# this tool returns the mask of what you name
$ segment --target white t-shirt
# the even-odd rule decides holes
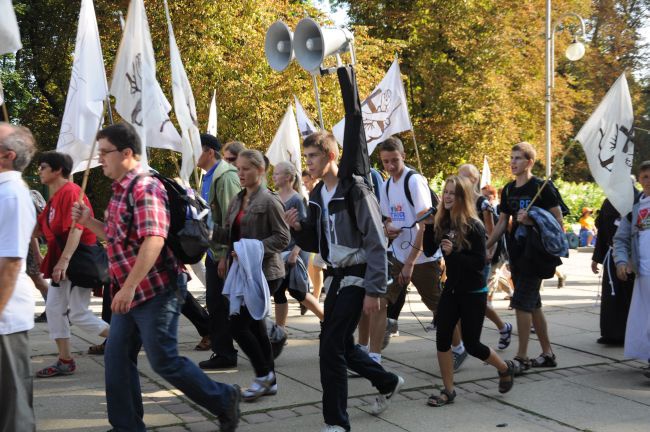
[[[405,168],[397,183],[390,177],[381,185],[381,198],[380,202],[382,214],[386,217],[390,217],[395,227],[404,227],[399,236],[392,241],[391,247],[394,255],[397,260],[404,263],[411,252],[418,230],[417,225],[410,229],[406,228],[414,223],[417,214],[430,209],[432,205],[430,193],[426,180],[422,175],[416,174],[411,175],[408,186],[413,203],[412,207],[405,194],[404,181],[409,168]],[[422,252],[414,264],[434,261],[433,257],[427,258]],[[386,184],[390,182],[388,197],[386,193]]]
[[[644,197],[639,200],[639,211],[637,221],[634,222],[640,227],[639,236],[639,254],[640,264],[639,273],[643,276],[650,276],[650,197]]]
[[[16,171],[0,173],[0,227],[0,257],[7,258],[22,258],[21,267],[13,293],[4,309],[0,314],[0,334],[5,335],[25,331],[33,328],[35,303],[33,295],[34,282],[27,276],[25,262],[33,230],[36,223],[35,209],[28,189],[21,177],[21,173]]]
[[[326,226],[325,233],[329,249],[331,250],[332,236],[336,234],[334,230],[335,222],[335,215],[329,215],[328,206],[335,193],[337,189],[338,184],[330,191],[328,190],[326,185],[324,183],[321,192],[321,199],[323,204],[322,213],[323,218],[326,222]]]

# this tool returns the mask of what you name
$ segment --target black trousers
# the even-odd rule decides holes
[[[229,303],[227,298],[222,295],[224,284],[224,280],[218,276],[217,269],[217,263],[208,255],[205,262],[206,270],[206,304],[209,316],[209,332],[211,340],[212,350],[216,355],[235,361],[237,357],[237,350],[234,348],[233,337],[231,333],[229,319]]]
[[[324,307],[324,320],[320,340],[320,369],[323,394],[322,404],[325,423],[329,425],[338,425],[350,431],[349,418],[347,412],[348,385],[347,380],[347,372],[348,368],[371,381],[372,385],[381,393],[388,393],[394,389],[397,381],[397,376],[384,370],[382,366],[374,361],[363,351],[355,345],[353,335],[359,321],[362,311],[365,292],[363,288],[355,286],[349,286],[339,289],[340,280],[335,279],[332,283],[326,297]]]
[[[451,347],[453,331],[459,319],[461,320],[461,329],[463,344],[469,354],[485,362],[490,354],[490,349],[480,342],[487,301],[487,293],[455,293],[446,288],[442,293],[436,317],[437,325],[436,344],[438,352],[447,352]]]
[[[274,371],[274,360],[271,345],[266,327],[265,319],[256,320],[252,317],[246,307],[242,305],[239,315],[234,315],[230,317],[230,324],[233,337],[249,359],[255,371],[256,377],[261,377],[269,374],[269,372]],[[274,293],[280,286],[282,279],[268,281],[270,292]]]

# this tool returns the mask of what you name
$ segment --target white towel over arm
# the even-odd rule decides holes
[[[251,239],[242,239],[234,244],[234,249],[237,255],[229,271],[224,286],[223,293],[230,301],[230,316],[239,314],[241,306],[246,306],[253,319],[260,320],[267,316],[270,308],[270,300],[268,284],[264,275],[262,263],[264,255],[264,249],[262,241]]]

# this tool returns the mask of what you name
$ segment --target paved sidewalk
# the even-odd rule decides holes
[[[413,289],[400,319],[400,336],[392,339],[384,353],[384,366],[405,378],[406,384],[402,393],[380,418],[367,414],[375,391],[366,380],[350,379],[349,404],[353,431],[403,431],[420,432],[433,430],[462,431],[504,430],[513,431],[648,431],[650,427],[650,380],[642,377],[643,362],[624,360],[622,348],[602,346],[595,342],[599,335],[599,279],[590,272],[590,253],[573,252],[562,268],[568,277],[566,287],[558,290],[556,279],[546,281],[542,295],[551,338],[559,363],[557,368],[535,370],[516,380],[513,390],[505,395],[498,394],[496,371],[475,358],[469,358],[455,376],[459,394],[455,404],[438,409],[426,407],[426,398],[442,384],[435,354],[435,334],[425,332],[410,310],[425,324],[432,319]],[[280,393],[251,404],[242,404],[243,416],[239,431],[319,431],[322,424],[320,382],[318,370],[318,320],[312,315],[300,316],[296,303],[291,303],[289,320],[290,340],[276,363]],[[110,429],[106,415],[103,374],[103,357],[85,355],[88,346],[100,341],[73,328],[72,343],[78,371],[70,376],[35,380],[35,407],[39,431],[105,431]],[[140,358],[141,383],[145,405],[145,422],[153,431],[218,431],[214,416],[195,405],[152,372],[143,351]],[[55,345],[48,337],[46,324],[39,324],[31,333],[33,370],[49,365],[55,358]],[[181,353],[197,362],[208,358],[210,353],[192,351],[199,338],[189,321],[182,317],[179,332]],[[253,377],[252,368],[245,357],[240,357],[238,369],[209,373],[214,380],[247,386]],[[496,294],[494,305],[504,320],[514,323],[514,314],[501,299],[504,294]],[[489,320],[483,331],[483,341],[495,348],[499,335]],[[513,358],[516,350],[516,335],[513,344],[501,354],[506,358]],[[532,339],[529,352],[532,357],[539,353],[539,344]],[[92,309],[99,313],[102,299],[93,299]],[[196,296],[201,294],[201,285],[189,286]],[[40,300],[38,311],[44,310]]]

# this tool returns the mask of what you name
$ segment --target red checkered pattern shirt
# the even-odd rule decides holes
[[[139,166],[129,172],[119,181],[115,181],[112,185],[113,193],[105,213],[105,229],[107,240],[107,253],[109,260],[109,268],[112,281],[111,294],[114,295],[122,286],[134,266],[140,247],[145,237],[156,236],[167,238],[170,221],[167,192],[161,182],[156,178],[144,175],[135,184],[132,191],[134,202],[132,215],[127,213],[127,188],[136,175],[144,172]],[[171,251],[166,246],[147,275],[136,288],[132,308],[152,298],[156,295],[173,289],[170,280],[169,268],[173,269],[172,274],[177,275],[182,271],[177,260]]]

